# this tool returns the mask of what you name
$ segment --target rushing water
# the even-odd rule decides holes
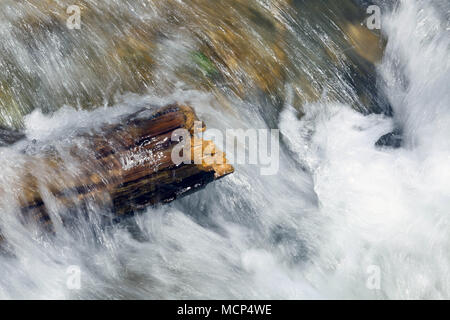
[[[60,21],[65,11],[47,9],[53,1],[5,1],[0,6],[0,95],[1,125],[22,130],[27,137],[14,145],[0,148],[0,228],[8,246],[0,258],[0,298],[305,298],[450,298],[450,86],[450,6],[448,1],[402,0],[383,5],[382,30],[387,42],[381,62],[358,51],[347,38],[363,20],[350,0],[336,6],[336,1],[266,1],[234,2],[232,7],[228,1],[108,1],[85,1],[82,29],[68,31]],[[106,229],[82,221],[76,230],[56,229],[56,235],[48,240],[30,226],[20,224],[16,185],[25,159],[23,149],[62,145],[80,132],[111,122],[145,104],[163,105],[174,101],[190,103],[210,128],[279,128],[282,134],[279,174],[263,177],[256,165],[237,165],[235,173],[195,194],[165,206],[149,209],[143,214]],[[67,288],[68,266],[78,266],[81,271],[81,290]],[[401,147],[375,146],[379,138],[394,131],[402,138]],[[380,289],[367,286],[373,270],[380,270]],[[83,208],[93,215],[106,209],[89,204]],[[80,164],[67,157],[66,166],[75,173]],[[49,199],[54,216],[64,211]]]

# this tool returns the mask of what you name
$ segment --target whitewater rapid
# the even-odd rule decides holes
[[[277,121],[281,132],[280,168],[277,175],[261,177],[259,167],[252,165],[237,165],[235,173],[197,193],[166,206],[151,208],[142,214],[110,228],[82,228],[75,235],[60,229],[52,240],[37,239],[17,222],[18,207],[10,195],[0,198],[0,227],[15,255],[0,255],[0,298],[97,299],[184,299],[211,298],[306,299],[367,298],[384,299],[413,298],[450,298],[450,87],[450,48],[448,2],[435,2],[442,7],[427,5],[427,1],[404,0],[390,13],[383,14],[382,30],[388,38],[385,54],[376,73],[394,113],[393,118],[377,114],[364,115],[344,104],[331,102],[325,98],[304,106],[305,116],[300,119],[288,98]],[[115,108],[99,108],[92,112],[65,107],[48,116],[37,109],[25,118],[27,142],[0,150],[3,171],[0,176],[1,186],[11,185],[15,178],[14,170],[21,162],[20,148],[34,139],[40,143],[61,139],[69,139],[82,129],[99,127],[100,123],[117,121],[118,117],[146,103],[161,105],[175,101],[189,103],[210,128],[224,130],[230,128],[268,128],[264,115],[259,106],[235,98],[225,111],[212,95],[198,90],[188,90],[180,81],[171,95],[162,97],[150,90],[146,96],[125,95]],[[374,146],[380,137],[397,129],[402,131],[403,143],[399,149]],[[79,290],[66,285],[70,266],[79,266],[81,283]],[[379,277],[379,286],[370,286],[374,275]]]
[[[426,6],[424,1],[401,1],[398,8],[383,19],[383,29],[389,38],[384,58],[378,70],[394,113],[393,119],[378,115],[363,116],[344,105],[332,104],[315,104],[306,106],[306,117],[296,122],[294,110],[288,106],[282,113],[280,127],[298,161],[307,167],[313,176],[314,188],[319,200],[319,214],[327,221],[320,232],[324,239],[320,241],[318,257],[306,271],[326,297],[412,299],[448,298],[450,286],[449,222],[450,218],[450,44],[448,12],[448,2],[444,7],[447,13],[437,11],[436,7]],[[375,147],[378,138],[395,130],[402,131],[403,146],[398,149]],[[373,270],[379,271],[379,287],[368,291]]]

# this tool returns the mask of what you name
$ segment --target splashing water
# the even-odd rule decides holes
[[[209,60],[207,54],[193,54],[201,45],[167,22],[186,7],[163,8],[150,5],[145,10],[141,1],[121,6],[111,1],[111,15],[119,20],[119,12],[126,9],[132,22],[164,21],[172,29],[156,42],[157,61],[135,69],[132,61],[114,74],[124,91],[135,92],[116,96],[112,108],[105,106],[89,111],[63,106],[84,97],[104,97],[103,84],[113,77],[114,64],[123,60],[117,55],[111,60],[88,62],[82,54],[66,64],[57,56],[61,47],[41,49],[34,58],[19,47],[13,57],[31,59],[21,64],[23,72],[49,80],[41,86],[48,89],[57,84],[55,93],[41,93],[39,102],[53,101],[51,107],[28,105],[32,95],[24,82],[27,95],[19,97],[20,113],[27,114],[23,119],[11,122],[23,123],[26,139],[12,146],[0,148],[1,172],[0,227],[12,254],[0,255],[0,298],[268,298],[272,299],[395,298],[450,298],[450,239],[447,231],[450,223],[450,89],[450,48],[448,2],[401,1],[383,15],[383,31],[388,39],[384,54],[374,76],[362,80],[375,81],[376,85],[364,84],[363,88],[385,93],[386,101],[366,98],[347,78],[358,68],[367,71],[367,64],[351,64],[352,57],[342,53],[343,39],[331,35],[342,27],[324,23],[322,15],[314,16],[318,23],[300,25],[297,17],[286,12],[281,4],[265,8],[265,1],[256,1],[270,16],[265,30],[256,29],[248,17],[245,31],[260,40],[252,48],[259,49],[266,39],[262,36],[279,23],[293,42],[286,49],[290,61],[282,61],[283,79],[275,84],[251,76],[252,64],[231,69],[232,61]],[[211,129],[280,127],[282,135],[279,173],[273,176],[261,176],[258,166],[238,165],[234,174],[209,186],[204,190],[166,206],[154,208],[121,224],[106,228],[81,223],[77,230],[57,229],[53,240],[44,239],[18,222],[19,211],[14,188],[25,156],[21,151],[35,141],[35,147],[44,147],[52,140],[69,141],[79,132],[98,127],[104,122],[115,123],[122,116],[147,103],[163,105],[174,101],[191,104]],[[104,35],[103,40],[86,39],[79,45],[85,48],[93,42],[98,56],[116,41],[106,30],[88,23],[91,36]],[[87,68],[102,67],[108,75],[103,77],[91,70],[77,73],[61,82],[56,79],[62,75],[49,60],[61,67],[75,68],[84,61]],[[395,130],[402,132],[402,146],[397,149],[375,146],[380,137]],[[79,291],[67,287],[68,266],[79,266],[81,273],[81,285]],[[300,42],[317,43],[319,38],[325,50],[307,63],[305,59],[314,55]],[[135,81],[131,74],[147,71],[149,67],[155,79]],[[76,78],[84,74],[92,92],[80,92]],[[369,281],[373,267],[380,272],[379,288],[371,288]],[[358,111],[385,109],[387,104],[395,116]],[[189,13],[204,18],[209,9],[205,6],[203,11],[198,8]],[[90,214],[106,210],[88,203],[86,209]],[[79,164],[68,158],[69,169],[75,175]],[[8,18],[0,28],[15,43],[17,38],[6,31]],[[185,63],[192,74],[181,77],[180,69]],[[54,60],[44,59],[45,52],[54,52]],[[274,76],[278,70],[274,63],[267,72]],[[375,108],[363,105],[372,99],[377,101]],[[221,84],[220,90],[211,89],[214,80]],[[308,7],[309,1],[298,1],[295,5]],[[195,77],[204,85],[189,85]],[[60,90],[72,92],[68,99]],[[284,99],[280,106],[275,105],[280,96]],[[216,45],[208,34],[210,47]],[[12,68],[2,74],[12,76]],[[61,37],[75,37],[64,32]],[[253,79],[251,85],[241,80]]]
[[[305,164],[312,172],[315,191],[319,199],[319,214],[327,221],[320,233],[326,237],[319,245],[319,258],[313,261],[307,272],[329,297],[372,298],[448,298],[450,273],[448,248],[449,200],[450,149],[448,145],[450,100],[449,76],[450,60],[448,24],[433,8],[424,8],[422,2],[403,1],[384,21],[389,40],[383,61],[379,68],[380,74],[386,82],[388,96],[395,113],[394,119],[376,115],[362,116],[346,106],[331,104],[309,105],[305,117],[300,121],[293,120],[293,110],[288,107],[283,112],[280,125],[299,161]],[[392,131],[396,127],[401,127],[404,134],[402,148],[396,150],[374,147],[379,137]],[[381,273],[380,291],[370,292],[365,286],[370,266],[379,266]]]

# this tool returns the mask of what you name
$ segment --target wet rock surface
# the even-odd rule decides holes
[[[383,147],[397,149],[401,147],[402,147],[403,141],[402,131],[400,130],[396,130],[394,131],[389,133],[383,136],[376,142],[376,146],[379,147]]]
[[[0,147],[7,146],[13,144],[18,141],[24,138],[25,136],[22,132],[9,129],[9,128],[0,127]]]

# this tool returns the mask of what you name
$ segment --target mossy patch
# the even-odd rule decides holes
[[[211,77],[215,76],[219,73],[218,70],[214,64],[206,55],[199,51],[196,51],[192,52],[192,59],[195,64],[206,76]]]

